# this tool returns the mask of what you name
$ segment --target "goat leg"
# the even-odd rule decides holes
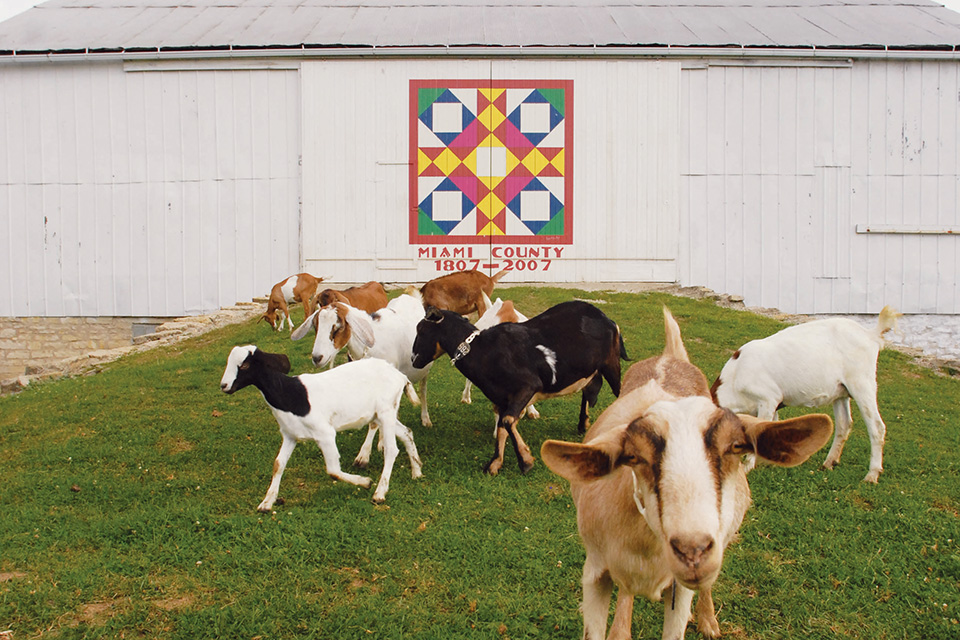
[[[595,372],[591,380],[583,389],[581,399],[581,409],[578,424],[578,433],[583,434],[586,432],[590,425],[588,409],[596,404],[600,390],[602,386],[602,377]]]
[[[512,416],[508,416],[503,419],[514,447],[521,473],[526,474],[533,468],[535,461],[528,447],[519,432],[517,425],[517,419]]]
[[[703,636],[710,638],[717,638],[721,635],[718,621],[716,617],[714,604],[712,598],[712,586],[707,586],[700,589],[698,593],[695,609],[698,629]]]
[[[269,512],[273,506],[277,499],[281,479],[286,465],[292,453],[296,446],[296,440],[284,437],[273,467],[273,473],[270,485],[264,498],[257,508],[258,512]]]
[[[494,457],[484,466],[484,472],[492,476],[496,476],[502,467],[505,446],[507,438],[509,434],[507,429],[503,423],[503,418],[498,415],[497,428],[496,432]]]

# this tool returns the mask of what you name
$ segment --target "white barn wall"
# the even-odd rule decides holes
[[[5,117],[0,133],[0,241],[7,276],[0,279],[0,316],[173,316],[201,313],[266,293],[274,282],[296,270],[299,262],[299,87],[297,70],[125,70],[121,63],[87,64],[20,64],[0,67],[0,103]]]
[[[960,313],[960,257],[956,232],[960,207],[960,99],[960,63],[878,61],[790,63],[773,61],[758,65],[731,63],[691,66],[683,71],[680,281],[743,296],[747,304],[803,313],[876,313],[886,303],[908,313]],[[884,233],[862,232],[882,225]]]
[[[508,281],[677,281],[744,296],[747,304],[811,313],[874,313],[885,303],[913,313],[960,313],[960,254],[956,232],[960,218],[960,65],[955,61],[690,61],[610,60],[440,60],[432,59],[293,61],[232,66],[234,62],[8,64],[0,67],[0,246],[4,276],[0,278],[0,315],[162,316],[198,313],[267,293],[271,284],[302,267],[342,282],[420,282],[437,274],[432,260],[419,257],[407,237],[408,143],[407,103],[410,78],[561,78],[574,80],[574,242],[548,272],[512,273]]]
[[[572,79],[574,83],[574,239],[547,271],[510,273],[508,281],[580,282],[585,281],[675,281],[679,206],[678,192],[680,68],[679,61],[595,60],[345,60],[303,62],[303,248],[306,270],[344,282],[362,282],[373,278],[389,282],[420,282],[438,275],[433,259],[418,258],[418,245],[408,244],[409,80],[414,79]],[[476,245],[471,245],[475,254],[488,251],[487,245]]]

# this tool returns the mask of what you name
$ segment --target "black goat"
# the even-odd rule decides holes
[[[495,454],[484,470],[495,476],[503,465],[504,447],[508,434],[513,443],[522,474],[528,472],[534,464],[534,458],[517,430],[517,422],[528,405],[539,400],[583,391],[578,429],[580,433],[585,433],[589,420],[587,408],[595,405],[604,377],[615,395],[619,395],[621,378],[620,359],[627,356],[618,326],[597,308],[581,300],[560,303],[523,323],[504,323],[479,331],[463,317],[451,312],[428,307],[425,317],[418,324],[412,359],[413,367],[422,368],[445,352],[451,356],[453,365],[491,400],[497,414]]]

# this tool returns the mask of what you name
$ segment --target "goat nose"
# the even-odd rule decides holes
[[[681,536],[676,536],[670,539],[670,544],[674,553],[683,563],[692,568],[698,567],[704,558],[704,556],[714,547],[714,541],[712,537],[706,534],[701,535]]]

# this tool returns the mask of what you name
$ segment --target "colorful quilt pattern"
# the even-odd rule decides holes
[[[452,244],[500,242],[568,244],[572,242],[572,80],[473,81],[411,80],[410,243],[448,243]]]

